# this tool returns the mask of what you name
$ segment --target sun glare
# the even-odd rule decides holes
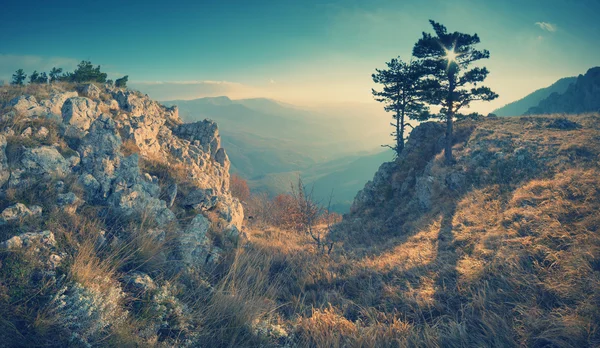
[[[448,61],[448,65],[452,64],[450,63],[452,62],[456,62],[457,58],[461,55],[460,54],[454,51],[454,47],[453,47],[449,50],[445,48],[444,48],[446,56],[446,58]]]

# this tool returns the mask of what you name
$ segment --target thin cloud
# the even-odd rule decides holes
[[[556,32],[557,28],[555,24],[550,23],[546,22],[536,22],[535,24],[543,30],[550,32]]]
[[[133,81],[127,84],[132,88],[137,89],[151,96],[152,98],[160,100],[191,99],[206,97],[213,97],[226,95],[233,98],[241,98],[261,96],[262,93],[254,87],[235,82],[225,81],[201,80],[186,80],[182,81]]]
[[[177,81],[179,80],[171,81],[145,81],[131,81],[131,83],[142,85],[243,85],[235,82],[224,81],[202,80],[183,80]]]
[[[37,70],[39,72],[48,71],[53,67],[58,67],[62,68],[66,71],[72,70],[78,65],[79,61],[75,59],[62,57],[52,57],[32,55],[24,55],[4,54],[0,53],[0,79],[4,79],[9,80],[14,72],[18,69],[24,69],[25,73],[30,74],[33,70]]]

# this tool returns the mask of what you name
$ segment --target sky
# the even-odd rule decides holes
[[[113,78],[129,75],[130,85],[160,100],[189,99],[206,96],[228,95],[233,98],[268,97],[299,105],[334,103],[373,102],[371,74],[395,56],[409,61],[413,46],[423,31],[432,32],[428,20],[432,19],[445,25],[450,30],[480,35],[478,48],[490,50],[492,56],[483,63],[491,72],[485,83],[501,96],[493,102],[473,104],[472,111],[486,113],[522,97],[563,77],[585,73],[591,67],[600,65],[600,22],[596,19],[600,10],[600,0],[511,0],[493,1],[471,0],[332,0],[326,1],[300,0],[140,1],[24,1],[4,0],[0,14],[0,79],[8,82],[15,69],[47,71],[54,65],[71,71],[80,60],[90,60]]]

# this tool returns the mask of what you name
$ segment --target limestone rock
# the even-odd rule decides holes
[[[52,94],[49,99],[41,101],[40,104],[44,106],[48,110],[49,114],[54,115],[62,115],[62,109],[63,105],[67,99],[77,97],[78,93],[74,91],[70,92],[64,92]]]
[[[21,137],[31,137],[31,136],[33,133],[33,131],[31,127],[27,127],[21,134]]]
[[[0,135],[0,187],[1,187],[8,181],[10,174],[7,161],[6,153],[6,149],[7,143],[6,138],[4,135]]]
[[[38,206],[32,206],[29,208],[25,205],[21,203],[17,203],[4,209],[0,215],[0,225],[8,222],[19,221],[25,218],[41,216],[42,212],[42,208]]]
[[[210,241],[207,235],[210,226],[210,222],[206,217],[201,214],[197,214],[192,220],[182,234],[180,241],[180,249],[182,258],[185,263],[192,265],[198,265],[200,266],[207,262],[207,260],[210,254]]]
[[[74,213],[81,204],[83,204],[83,201],[72,192],[67,192],[69,193],[59,194],[57,197],[57,205],[61,207],[62,207],[62,209],[68,212]]]
[[[47,114],[47,108],[39,105],[35,97],[27,95],[22,95],[10,101],[9,104],[18,114],[27,117],[31,117],[37,115],[43,115]]]
[[[100,97],[101,90],[96,86],[94,84],[90,83],[91,84],[86,84],[81,87],[80,89],[82,94],[87,97],[91,99],[99,99]]]
[[[213,159],[220,147],[220,138],[216,123],[211,120],[206,120],[193,123],[179,125],[173,129],[173,133],[182,139],[186,139],[192,142],[198,141],[199,145],[202,147],[203,151],[209,153]]]
[[[83,138],[89,129],[91,124],[98,116],[100,112],[97,103],[90,99],[83,97],[76,97],[67,99],[62,108],[62,116],[65,127],[65,135],[70,137]]]
[[[23,154],[18,168],[12,170],[9,185],[12,187],[19,186],[23,178],[41,177],[52,178],[64,178],[70,171],[70,165],[69,161],[65,159],[55,147],[51,146],[41,146],[41,147],[30,149],[26,149]]]
[[[93,122],[88,133],[83,139],[78,151],[82,159],[81,164],[83,172],[91,175],[98,184],[97,192],[99,199],[106,199],[111,188],[112,181],[115,176],[115,171],[120,165],[122,158],[122,154],[120,153],[121,139],[116,128],[115,122],[107,115],[102,115]],[[92,188],[95,184],[87,175],[84,179],[88,185],[86,187]]]
[[[416,197],[421,208],[428,211],[431,207],[431,199],[433,191],[434,179],[432,176],[422,176],[417,178],[415,188]]]
[[[160,115],[160,106],[155,102],[149,99],[138,96],[135,92],[127,90],[117,90],[113,95],[114,99],[118,102],[120,109],[127,112],[132,116],[140,116],[144,115],[148,116],[153,117]]]
[[[51,231],[44,231],[36,233],[31,232],[22,234],[15,236],[8,240],[3,243],[4,247],[9,249],[26,248],[33,246],[35,244],[47,248],[51,248],[56,246],[56,241],[54,235]]]
[[[127,273],[124,279],[124,283],[125,289],[135,294],[140,295],[144,294],[157,288],[153,280],[147,273],[140,272]]]
[[[169,208],[173,206],[177,195],[178,189],[177,185],[176,183],[172,183],[167,187],[166,194],[166,199],[167,205]]]
[[[184,205],[199,210],[208,210],[214,207],[217,203],[218,197],[214,194],[212,189],[196,189],[188,194],[183,200],[182,203]]]
[[[35,134],[35,137],[39,139],[43,139],[47,137],[49,133],[49,130],[45,127],[40,127]]]

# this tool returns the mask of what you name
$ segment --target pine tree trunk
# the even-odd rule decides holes
[[[453,163],[452,147],[453,143],[453,122],[454,112],[453,108],[454,104],[453,97],[455,86],[455,77],[454,73],[450,73],[448,77],[449,77],[449,91],[447,101],[447,117],[446,121],[445,144],[445,161],[447,165],[452,165]]]
[[[452,148],[453,142],[453,114],[454,113],[449,110],[447,117],[446,123],[445,142],[445,158],[446,164],[451,165],[453,162]]]

